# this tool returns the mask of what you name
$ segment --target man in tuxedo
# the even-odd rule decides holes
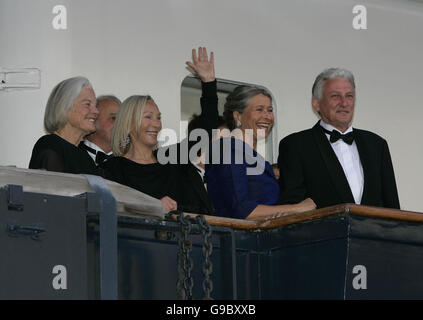
[[[99,165],[108,158],[112,156],[111,141],[113,128],[115,121],[121,102],[118,98],[112,95],[106,95],[97,97],[97,106],[99,113],[96,122],[96,131],[86,137],[83,142],[80,143],[79,147],[86,150],[96,164]]]
[[[353,74],[348,70],[330,67],[317,76],[312,89],[312,107],[319,115],[321,119],[313,128],[289,135],[280,141],[278,163],[280,170],[280,203],[297,203],[309,197],[316,203],[317,209],[343,203],[351,203],[390,208],[400,208],[394,172],[387,143],[383,138],[371,132],[352,128],[352,122],[355,104],[355,84]]]

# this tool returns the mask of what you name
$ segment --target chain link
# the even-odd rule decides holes
[[[178,241],[178,245],[179,249],[178,254],[178,280],[177,285],[178,295],[180,299],[187,300],[192,300],[192,289],[194,285],[194,280],[192,275],[193,265],[193,261],[190,256],[192,249],[192,242],[187,238],[191,231],[191,222],[188,217],[184,217],[183,211],[181,212],[178,218],[181,225],[181,232]]]
[[[183,269],[184,261],[184,250],[183,245],[182,236],[178,236],[178,246],[177,261],[177,265],[178,277],[176,286],[177,288],[177,293],[178,299],[183,300],[185,300],[185,291],[183,286],[184,280],[183,282],[184,274],[184,267]]]
[[[185,300],[186,295],[185,294],[184,285],[183,287],[184,280],[183,282],[184,274],[184,264],[185,258],[184,253],[185,249],[184,245],[183,236],[184,230],[181,223],[181,229],[180,233],[178,233],[177,241],[178,245],[177,258],[177,274],[178,274],[177,278],[176,287],[177,295],[178,299],[183,300]],[[168,213],[167,218],[171,219],[172,216],[176,217],[176,220],[179,220],[179,215],[183,212],[177,211],[172,211]]]
[[[202,269],[204,277],[203,284],[202,284],[204,295],[204,300],[212,300],[211,293],[213,290],[213,283],[210,277],[213,271],[213,265],[211,260],[211,256],[213,248],[211,241],[212,232],[210,226],[207,222],[203,215],[199,215],[195,218],[200,227],[203,237],[203,244],[202,251],[204,258],[203,268]]]
[[[202,253],[204,258],[204,261],[202,270],[204,277],[202,285],[205,300],[212,300],[211,293],[213,290],[213,284],[211,277],[213,270],[213,265],[211,259],[211,255],[213,251],[213,246],[211,242],[212,231],[210,226],[207,222],[203,215],[199,215],[194,219],[188,216],[184,216],[183,212],[179,211],[171,213],[169,215],[176,215],[181,226],[181,230],[178,236],[177,269],[178,270],[177,291],[178,298],[182,300],[192,300],[193,298],[192,292],[194,284],[193,274],[194,264],[191,257],[192,247],[192,241],[189,240],[188,237],[192,229],[192,222],[196,222],[199,226],[203,239]]]

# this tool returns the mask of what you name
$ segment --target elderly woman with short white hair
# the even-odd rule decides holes
[[[46,107],[44,118],[44,124],[45,130],[48,134],[41,137],[36,143],[33,149],[29,167],[31,169],[44,169],[48,171],[52,171],[79,174],[98,174],[98,170],[95,164],[87,153],[87,152],[77,147],[85,136],[95,131],[95,121],[98,115],[98,111],[96,107],[96,97],[93,89],[88,79],[81,77],[74,77],[65,80],[56,85],[49,97]]]

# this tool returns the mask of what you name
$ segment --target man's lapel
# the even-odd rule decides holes
[[[354,198],[350,188],[346,177],[342,167],[325,134],[319,122],[312,128],[313,135],[319,150],[327,169],[329,176],[334,184],[335,188],[343,203],[355,203]]]
[[[371,176],[374,171],[372,167],[372,163],[373,163],[371,155],[374,150],[368,146],[362,136],[360,130],[354,129],[354,135],[361,163],[363,170],[363,178],[364,182],[362,200],[361,198],[361,203],[366,203],[369,196],[369,193],[372,188],[371,184],[373,180],[372,180]]]
[[[204,205],[208,206],[207,207],[208,214],[212,214],[213,210],[213,208],[210,199],[209,199],[207,191],[204,186],[204,181],[202,180],[200,175],[192,164],[188,164],[185,168],[185,172],[186,176],[189,180],[190,183],[195,187],[193,188],[197,194],[202,200]]]

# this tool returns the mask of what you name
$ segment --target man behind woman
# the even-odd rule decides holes
[[[95,131],[95,121],[98,115],[94,91],[88,80],[82,77],[76,77],[62,81],[56,86],[50,96],[45,113],[45,128],[49,134],[39,139],[34,147],[29,168],[71,173],[102,174],[107,178],[129,186],[162,200],[163,208],[168,211],[179,208],[185,211],[213,214],[213,209],[201,178],[191,163],[185,164],[160,164],[157,160],[157,136],[161,129],[161,114],[153,99],[148,96],[132,96],[125,100],[119,110],[113,132],[112,146],[115,156],[107,162],[102,164],[101,168],[97,168],[87,153],[87,152],[77,147],[85,136]],[[203,128],[209,131],[217,127],[217,104],[216,83],[214,69],[214,53],[210,54],[209,60],[206,48],[199,48],[198,53],[193,49],[193,62],[187,62],[188,66],[202,79],[203,93],[201,100],[202,112],[200,116]]]
[[[179,209],[191,212],[213,214],[213,208],[201,178],[192,163],[162,164],[157,159],[157,137],[162,128],[160,109],[150,96],[131,96],[123,102],[117,115],[112,137],[112,146],[114,157],[96,167],[86,152],[77,147],[85,136],[95,131],[95,121],[98,115],[94,91],[87,78],[77,77],[62,81],[53,89],[46,107],[45,120],[45,128],[49,134],[39,139],[34,147],[29,167],[33,169],[43,168],[47,170],[72,173],[102,174],[106,178],[134,188],[161,200],[164,209],[168,211]],[[273,125],[274,120],[271,95],[264,89],[255,87],[241,86],[227,97],[224,116],[228,129],[237,131],[234,137],[217,140],[223,142],[229,140],[231,147],[230,156],[238,154],[243,159],[241,163],[223,163],[206,165],[206,173],[209,193],[217,215],[237,218],[260,219],[277,216],[283,214],[310,210],[316,207],[311,199],[307,199],[297,204],[275,206],[279,193],[279,189],[270,164],[262,159],[264,164],[263,171],[257,175],[247,175],[250,166],[246,156],[250,153],[259,160],[261,156],[256,151],[258,142],[267,137]],[[199,48],[198,53],[193,49],[193,62],[187,62],[188,66],[202,79],[201,113],[200,118],[201,127],[209,133],[218,126],[217,93],[214,66],[214,54],[210,53],[210,60],[205,48]],[[253,139],[249,144],[246,133],[250,129]]]

